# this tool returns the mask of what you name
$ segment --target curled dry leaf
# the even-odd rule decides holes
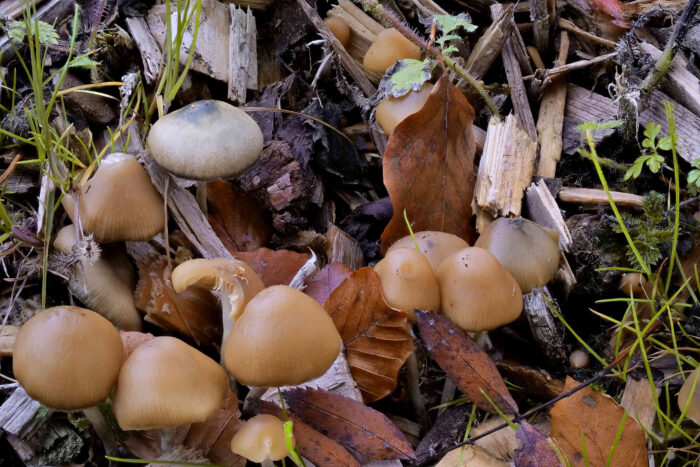
[[[297,447],[300,451],[301,455],[316,465],[320,466],[337,467],[360,467],[359,463],[342,445],[323,435],[295,416],[288,415],[289,419],[293,422],[293,429]],[[284,420],[284,415],[280,407],[273,403],[257,399],[253,399],[250,404],[252,411],[256,413],[264,413],[272,415]]]
[[[430,312],[416,311],[416,315],[421,336],[431,356],[465,395],[471,399],[479,408],[493,413],[494,410],[479,390],[483,390],[494,403],[505,413],[518,414],[517,405],[509,393],[502,378],[490,358],[466,333],[452,323],[447,317]]]
[[[354,400],[327,391],[305,388],[294,388],[283,392],[283,396],[291,412],[305,422],[323,434],[346,446],[353,448],[366,457],[379,460],[398,459],[415,459],[415,453],[403,434],[385,415]]]
[[[437,83],[421,110],[401,122],[392,133],[385,151],[383,161],[383,178],[393,206],[393,217],[381,235],[382,247],[384,251],[395,241],[408,234],[403,216],[405,209],[414,231],[435,230],[454,234],[472,243],[474,231],[471,219],[472,215],[471,203],[474,186],[474,164],[475,144],[471,129],[474,116],[474,110],[462,93],[443,76]]]
[[[306,253],[299,253],[288,250],[273,250],[266,248],[260,248],[252,252],[233,252],[234,257],[249,264],[261,278],[266,288],[275,285],[287,285],[293,279],[297,272],[306,262],[310,258],[310,254]]]
[[[321,271],[306,280],[306,285],[304,292],[308,295],[314,298],[322,305],[327,301],[333,291],[346,279],[352,275],[353,270],[341,263],[337,262],[332,262],[324,267]]]
[[[389,308],[382,297],[381,284],[377,274],[373,269],[366,267],[358,270],[340,284],[330,295],[324,306],[336,325],[345,346],[346,356],[353,377],[362,393],[365,403],[373,402],[386,396],[396,387],[398,375],[401,367],[409,357],[413,347],[412,339],[407,329],[407,317],[405,313]]]
[[[627,467],[648,465],[645,434],[634,418],[628,415],[624,408],[620,406],[610,397],[586,387],[557,402],[550,411],[551,419],[550,437],[555,441],[561,452],[573,466],[598,465],[623,466]],[[626,417],[623,430],[610,464],[606,464],[623,417]],[[570,390],[579,384],[573,379],[567,376],[564,391]],[[584,438],[587,460],[584,460],[581,433]]]
[[[120,331],[120,336],[122,340],[123,350],[124,359],[126,359],[140,344],[149,340],[155,337],[149,333],[143,333],[135,331]]]
[[[547,440],[547,438],[531,425],[524,421],[520,421],[516,436],[521,443],[523,448],[516,450],[514,460],[516,467],[536,467],[541,466],[556,467],[560,465],[560,462]]]

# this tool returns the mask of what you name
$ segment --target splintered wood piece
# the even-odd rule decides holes
[[[555,176],[557,163],[560,159],[563,145],[562,135],[567,88],[565,76],[558,76],[543,92],[538,119],[536,126],[540,148],[540,156],[537,175],[551,178]],[[558,58],[555,62],[555,66],[565,65],[569,47],[568,35],[564,30],[561,34],[561,41]]]
[[[582,37],[592,41],[610,48],[615,48],[617,45],[617,43],[613,41],[599,37],[589,32],[582,29],[577,26],[572,22],[564,18],[560,18],[558,23],[560,28],[573,33],[580,37]]]
[[[547,50],[549,43],[549,15],[547,3],[547,0],[529,0],[530,12],[530,18],[532,22],[532,27],[535,46],[541,53]]]
[[[495,217],[504,216],[519,216],[521,212],[521,204],[525,188],[531,183],[537,147],[537,142],[532,140],[525,131],[520,128],[515,117],[511,114],[506,117],[505,121],[498,121],[493,118],[489,124],[474,191],[477,210],[477,229],[481,230],[489,221],[489,216]]]
[[[523,308],[529,324],[532,335],[540,350],[547,360],[554,365],[561,365],[565,364],[567,360],[564,327],[550,308],[550,302],[553,307],[559,308],[546,286],[539,289],[534,289],[529,293],[523,295]]]
[[[246,11],[231,4],[229,8],[230,18],[230,28],[228,36],[228,99],[241,104],[245,103],[247,89],[257,90],[258,77],[257,66],[257,33],[255,19],[249,7]]]
[[[410,3],[420,12],[423,17],[431,17],[438,14],[445,15],[449,14],[449,13],[432,0],[410,0]]]
[[[332,223],[329,223],[326,235],[326,243],[325,250],[328,263],[336,262],[341,263],[354,270],[359,269],[365,265],[364,255],[358,243],[355,239]]]
[[[607,54],[578,61],[546,70],[543,79],[546,85],[554,76],[571,71],[586,68],[595,64],[610,60],[617,56],[617,52],[612,52]],[[539,76],[531,73],[523,78],[524,81],[530,81]]]
[[[465,65],[467,72],[476,79],[481,79],[488,71],[496,59],[500,54],[506,41],[510,36],[512,25],[512,16],[513,6],[509,5],[503,9],[481,36],[472,50]],[[462,89],[466,86],[466,82],[461,78],[457,86]]]
[[[160,47],[151,33],[145,18],[143,17],[127,17],[126,22],[127,28],[130,34],[137,46],[141,55],[144,68],[144,74],[147,84],[154,84],[159,77],[161,72],[161,65],[163,61],[163,54]]]
[[[20,328],[19,326],[9,325],[4,325],[0,331],[0,357],[11,357],[15,340]]]
[[[608,206],[609,202],[606,192],[601,189],[579,188],[570,188],[564,187],[558,192],[558,197],[561,201],[574,204],[596,208],[603,206]],[[641,208],[642,202],[644,198],[641,196],[628,193],[614,191],[610,191],[612,198],[616,205],[620,207]]]
[[[6,399],[0,407],[0,429],[11,434],[22,437],[28,436],[37,431],[50,417],[51,411],[45,417],[36,417],[37,413],[41,410],[41,404],[30,398],[22,387],[17,387],[13,393]]]
[[[250,8],[256,10],[266,10],[269,6],[273,4],[275,0],[227,0],[227,3],[231,3],[239,7],[246,8]]]

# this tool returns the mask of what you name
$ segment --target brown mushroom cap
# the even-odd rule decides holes
[[[414,234],[420,250],[426,257],[430,263],[434,271],[436,271],[444,259],[458,251],[470,246],[466,241],[455,235],[443,232],[435,231],[421,231]],[[400,239],[391,245],[386,254],[396,248],[416,248],[411,236],[409,235]]]
[[[163,199],[154,186],[145,170],[132,155],[120,153],[114,153],[105,157],[93,177],[82,186],[79,198],[79,209],[80,221],[84,231],[93,234],[98,242],[141,241],[148,240],[164,229],[165,217],[163,206]],[[74,221],[74,199],[70,196],[63,196],[63,205],[69,217]]]
[[[399,123],[409,116],[419,111],[423,106],[427,100],[433,88],[432,83],[425,83],[419,91],[410,91],[407,95],[397,98],[389,96],[381,100],[377,106],[375,117],[378,125],[389,135]]]
[[[700,425],[700,375],[698,375],[700,369],[697,368],[688,375],[679,392],[677,400],[679,409],[681,412],[688,403],[688,409],[685,416],[697,424]],[[691,396],[691,390],[697,377],[698,381],[695,385],[695,389]]]
[[[325,22],[329,29],[342,45],[346,47],[350,39],[351,31],[348,25],[342,18],[336,17],[330,17],[325,20]]]
[[[160,336],[143,342],[131,353],[122,366],[113,398],[114,413],[121,428],[125,430],[142,430],[169,427],[204,421],[219,409],[228,389],[228,379],[224,370],[210,358],[182,341],[172,337]]]
[[[378,34],[364,56],[363,64],[364,68],[370,71],[383,74],[389,68],[398,60],[409,59],[414,59],[419,60],[421,57],[420,49],[394,28],[388,28]]]
[[[465,331],[474,332],[493,329],[511,322],[517,319],[523,308],[522,294],[517,282],[492,254],[482,248],[470,247],[459,251],[444,260],[438,269],[437,276],[441,292],[441,311]]]
[[[322,375],[333,363],[339,354],[341,338],[331,318],[318,302],[304,293],[287,286],[278,285],[266,288],[250,301],[225,341],[223,355],[227,371],[243,384],[266,387],[300,384]]]
[[[414,248],[396,248],[388,251],[384,259],[378,262],[374,268],[381,281],[382,293],[387,304],[391,307],[405,312],[410,316],[414,316],[413,309],[438,311],[440,304],[440,292],[438,283],[432,268],[426,257]]]
[[[522,293],[529,293],[532,289],[546,285],[554,276],[559,266],[560,259],[558,241],[553,238],[551,229],[545,229],[533,222],[522,218],[498,218],[488,225],[474,245],[486,249],[511,273],[520,286]]]
[[[244,111],[225,102],[212,100],[203,100],[192,103],[161,118],[152,127],[147,139],[149,149],[153,157],[160,165],[173,174],[189,179],[202,181],[233,177],[242,173],[258,159],[263,149],[263,134],[256,122]]]
[[[253,462],[260,463],[266,460],[278,461],[289,455],[289,451],[285,443],[284,422],[278,418],[272,415],[264,414],[260,414],[246,421],[239,430],[233,437],[231,441],[231,451]]]
[[[122,361],[122,343],[119,333],[110,322],[95,312],[83,308],[68,306],[59,306],[39,312],[21,326],[13,348],[13,367],[14,375],[30,397],[53,409],[65,411],[72,411],[91,407],[105,400],[116,383]]]
[[[622,276],[618,289],[627,297],[629,297],[631,293],[633,297],[645,297],[645,288],[647,284],[647,281],[643,274],[637,273],[627,273]]]

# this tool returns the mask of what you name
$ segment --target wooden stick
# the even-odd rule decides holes
[[[603,189],[580,188],[575,188],[563,187],[558,194],[558,198],[563,202],[575,204],[585,207],[593,207],[597,209],[602,206],[609,206],[609,201],[606,193]],[[644,197],[628,193],[612,191],[610,193],[616,205],[622,207],[637,208],[641,208]]]
[[[126,22],[127,28],[141,54],[144,70],[145,79],[147,84],[154,84],[160,76],[163,59],[163,54],[160,47],[151,33],[147,23],[144,17],[127,17]]]
[[[613,52],[611,53],[596,57],[589,60],[580,60],[566,65],[555,67],[546,71],[543,79],[545,82],[550,78],[558,74],[567,72],[588,67],[595,64],[609,60],[617,56],[617,52]],[[525,81],[529,81],[537,77],[536,73],[521,78]]]
[[[493,22],[484,32],[475,45],[466,63],[465,67],[468,73],[477,79],[481,79],[488,71],[493,63],[501,52],[506,41],[510,36],[512,25],[512,14],[513,6],[511,5],[503,9]],[[461,89],[466,88],[466,84],[461,78],[457,86]]]
[[[546,67],[540,55],[538,49],[532,46],[527,46],[527,50],[533,63],[537,69],[545,69]]]
[[[570,21],[561,17],[559,20],[559,25],[561,29],[574,33],[578,36],[592,41],[610,48],[614,48],[618,45],[616,42],[603,38],[597,36],[580,28]]]
[[[246,101],[247,89],[257,90],[258,86],[257,37],[256,22],[249,7],[246,11],[231,4],[229,8],[230,20],[230,28],[228,36],[228,99],[243,105]]]
[[[547,0],[529,0],[530,12],[530,17],[533,27],[533,35],[535,46],[540,52],[544,52],[547,50],[549,43],[549,16]]]

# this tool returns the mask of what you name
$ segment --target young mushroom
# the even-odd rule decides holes
[[[350,40],[351,31],[348,25],[342,18],[336,17],[330,17],[325,20],[327,26],[331,32],[338,40],[345,48]]]
[[[243,457],[252,462],[260,463],[265,467],[274,466],[274,461],[282,460],[290,453],[285,443],[284,422],[273,415],[260,414],[246,421],[231,440],[231,452]]]
[[[444,260],[438,269],[437,276],[441,292],[441,311],[461,328],[469,332],[490,330],[509,323],[517,319],[523,308],[523,300],[521,291],[517,282],[492,254],[482,248],[470,247],[459,251]]]
[[[618,288],[626,297],[630,297],[631,294],[634,297],[641,298],[645,296],[645,288],[647,284],[647,281],[643,274],[637,273],[625,273],[622,277]]]
[[[679,410],[683,411],[687,405],[686,417],[700,426],[700,370],[697,368],[688,375],[678,394],[677,399]],[[695,386],[693,391],[693,385]]]
[[[529,293],[532,289],[546,285],[554,276],[559,266],[560,257],[558,245],[558,232],[543,228],[531,221],[521,218],[499,218],[489,224],[476,242],[474,246],[488,250],[510,273],[517,281],[523,294]]]
[[[421,50],[394,28],[388,28],[378,34],[364,56],[363,67],[369,71],[384,74],[397,60],[410,59],[420,60],[421,56]]]
[[[433,84],[425,82],[419,91],[411,91],[402,97],[396,98],[389,96],[382,99],[377,106],[375,116],[377,123],[387,135],[391,134],[395,127],[402,121],[409,116],[419,111],[423,106],[427,100],[433,88]]]
[[[435,231],[421,231],[414,234],[417,243],[420,250],[426,257],[430,263],[435,272],[440,265],[446,258],[460,250],[470,246],[466,241],[455,235],[443,232]],[[415,244],[413,239],[410,235],[400,239],[392,244],[390,248],[387,250],[387,254],[394,249],[399,248],[415,248]]]
[[[30,397],[53,409],[67,412],[82,411],[89,420],[102,440],[107,454],[117,455],[117,444],[113,434],[96,405],[106,400],[115,384],[122,364],[123,352],[122,343],[119,333],[110,322],[98,314],[87,309],[69,306],[60,306],[41,311],[24,323],[21,327],[13,347],[13,370],[15,377]]]

